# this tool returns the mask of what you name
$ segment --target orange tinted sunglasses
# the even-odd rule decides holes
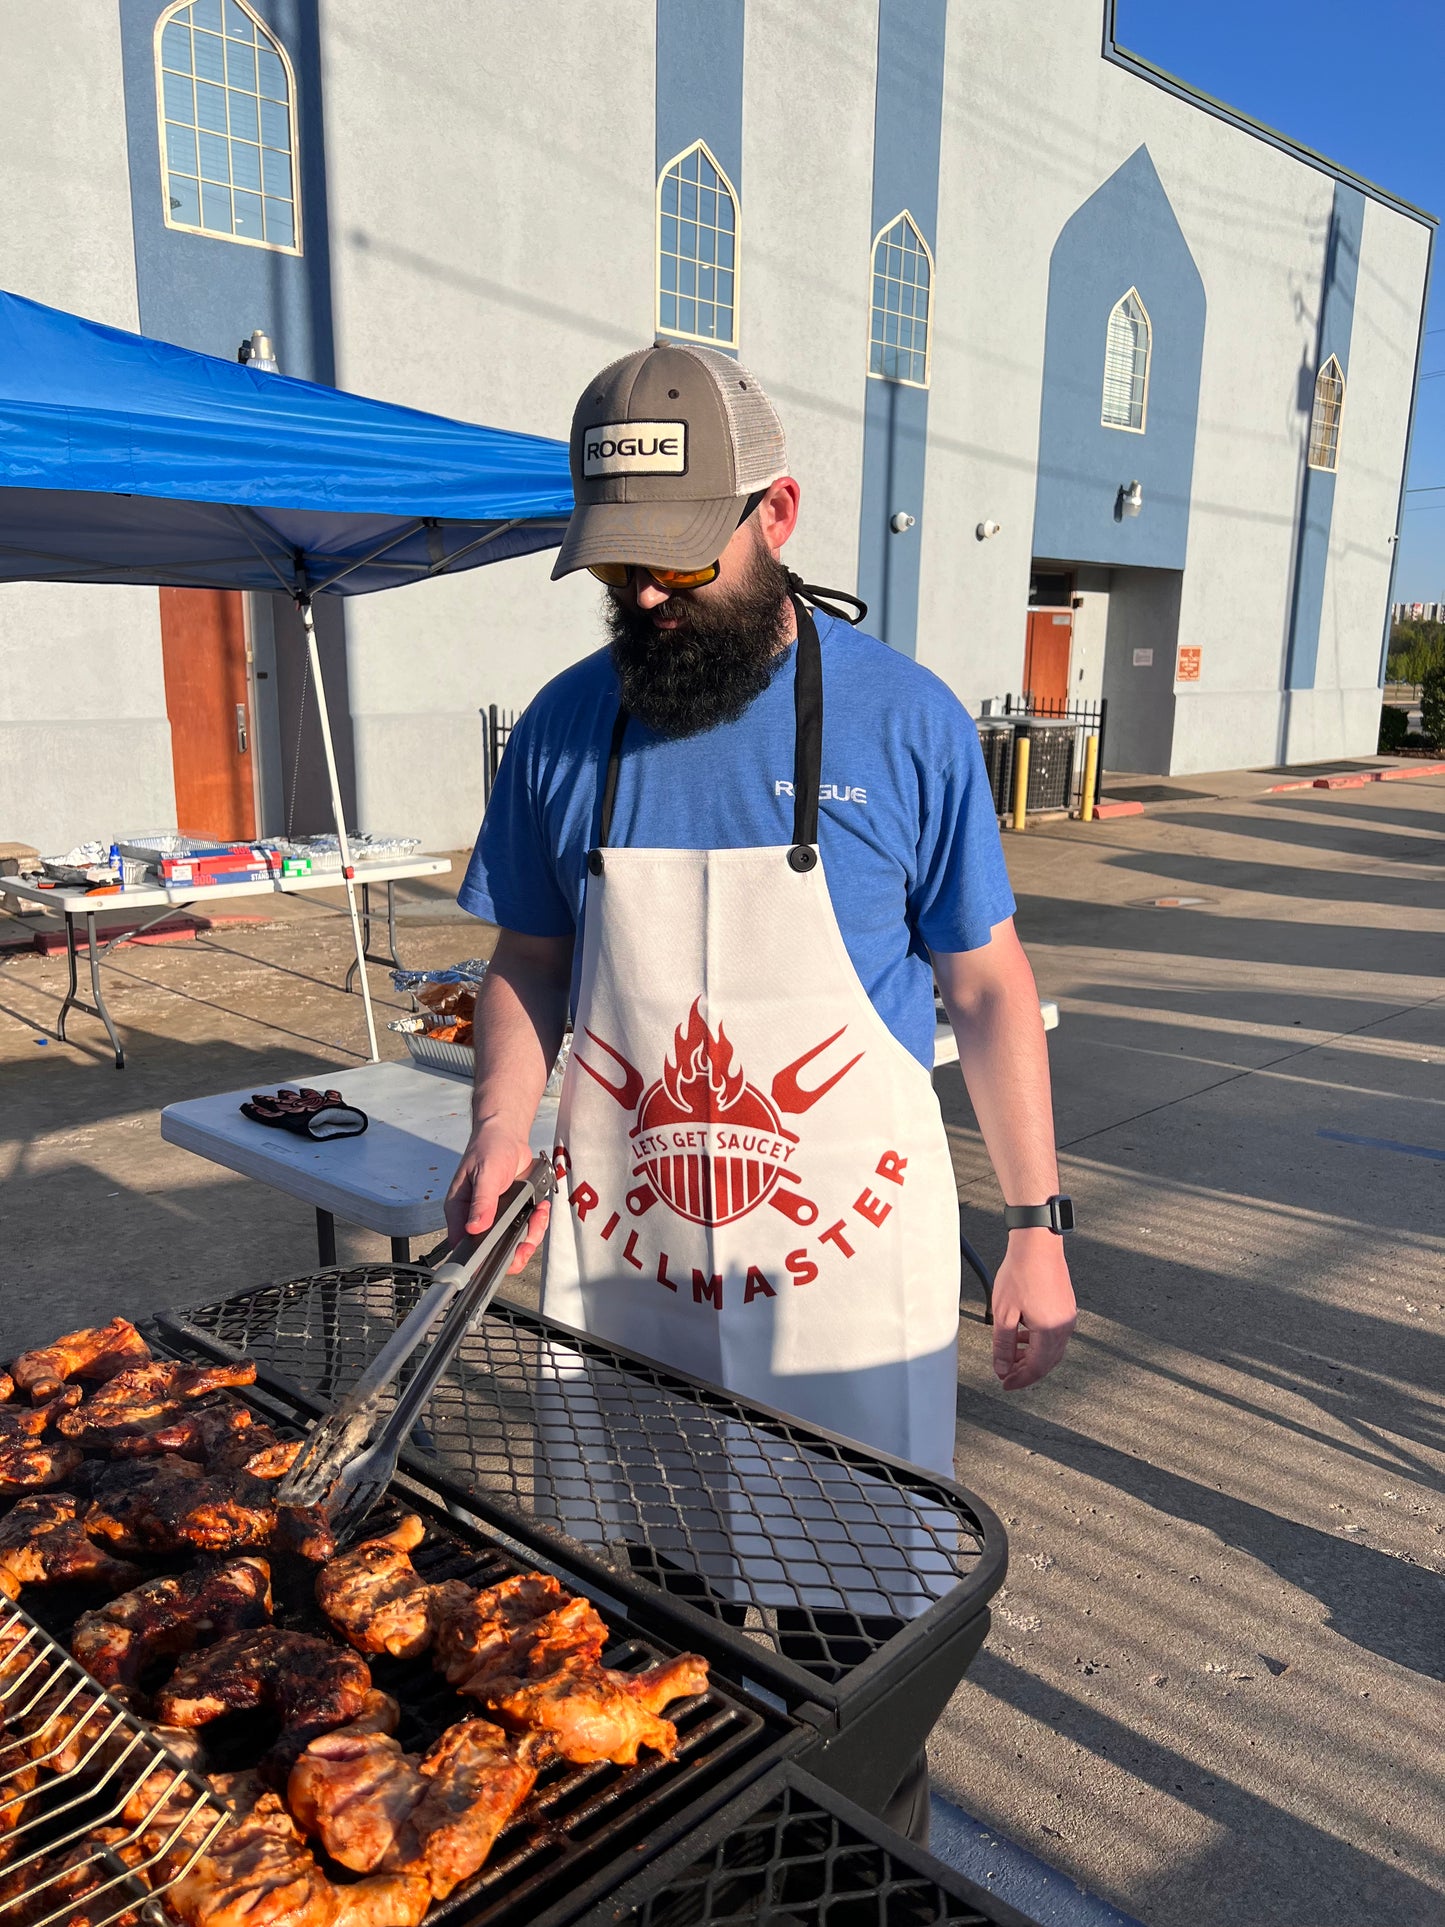
[[[720,567],[720,559],[700,569],[686,570],[652,567],[648,565],[621,563],[589,565],[589,573],[611,588],[621,588],[627,585],[635,569],[639,570],[659,588],[667,591],[686,590],[706,585],[717,578]]]
[[[635,569],[639,570],[663,591],[687,590],[707,585],[716,579],[720,570],[720,558],[699,569],[687,570],[628,563],[609,563],[589,565],[589,572],[608,587],[619,588],[627,586]],[[744,505],[737,525],[739,529],[760,503],[767,491],[763,490],[750,495]]]

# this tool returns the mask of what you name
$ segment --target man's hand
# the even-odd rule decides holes
[[[563,1035],[573,939],[532,937],[503,929],[499,934],[487,974],[478,991],[474,1020],[476,1063],[472,1133],[448,1191],[445,1210],[450,1239],[486,1231],[494,1222],[500,1196],[534,1161],[528,1136]],[[508,1275],[520,1273],[537,1248],[548,1225],[549,1205],[534,1209]]]
[[[454,1244],[462,1235],[484,1233],[494,1222],[500,1197],[531,1166],[536,1156],[526,1138],[498,1120],[488,1118],[476,1125],[448,1191],[445,1208],[448,1234]],[[524,1236],[507,1271],[510,1276],[521,1272],[539,1246],[548,1224],[550,1205],[544,1202],[531,1213]]]
[[[994,1370],[1006,1391],[1018,1391],[1042,1379],[1061,1360],[1076,1321],[1076,1306],[1061,1237],[1047,1229],[1028,1229],[1011,1232],[1007,1253],[996,1274],[992,1293]]]

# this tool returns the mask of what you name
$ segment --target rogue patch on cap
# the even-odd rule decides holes
[[[687,423],[680,421],[632,421],[597,425],[583,431],[583,479],[594,479],[633,474],[685,475],[687,468]]]

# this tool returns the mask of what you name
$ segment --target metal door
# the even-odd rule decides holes
[[[1028,611],[1024,681],[1025,689],[1035,702],[1063,703],[1067,701],[1072,632],[1072,611],[1045,608]]]
[[[235,591],[164,588],[159,590],[166,705],[171,728],[177,826],[181,828],[246,841],[257,834],[243,597]]]

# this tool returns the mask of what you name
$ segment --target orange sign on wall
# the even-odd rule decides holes
[[[1197,646],[1183,646],[1178,649],[1177,657],[1176,680],[1180,682],[1199,682],[1201,673],[1201,648]]]

